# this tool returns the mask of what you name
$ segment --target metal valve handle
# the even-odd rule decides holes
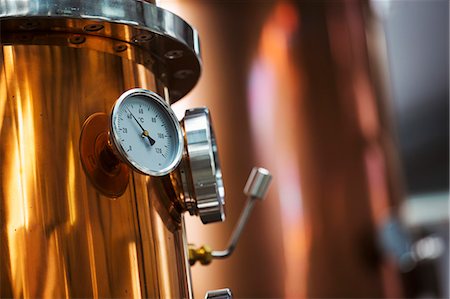
[[[223,288],[225,289],[220,289],[216,290],[208,291],[205,296],[205,299],[232,299],[233,297],[231,290],[228,288]]]
[[[254,167],[251,172],[244,189],[244,194],[248,196],[246,204],[241,214],[237,224],[233,232],[226,249],[221,251],[212,251],[212,258],[226,258],[232,254],[236,246],[242,232],[248,220],[256,200],[263,200],[267,192],[272,177],[270,173],[267,169],[262,168]]]
[[[189,261],[192,266],[196,261],[200,261],[201,264],[205,265],[210,263],[214,259],[220,259],[228,257],[233,253],[242,232],[248,220],[256,200],[263,200],[267,193],[272,177],[269,171],[264,168],[254,167],[250,174],[244,189],[244,194],[248,196],[246,204],[234,229],[226,249],[221,251],[212,250],[207,246],[203,246],[197,249],[194,248],[193,245],[189,245]]]

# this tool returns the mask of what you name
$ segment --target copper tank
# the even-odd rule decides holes
[[[171,216],[166,204],[172,190],[167,184],[168,178],[152,179],[135,173],[130,175],[128,188],[122,196],[114,200],[101,195],[87,179],[79,159],[79,139],[83,123],[89,115],[98,112],[108,113],[114,101],[127,89],[140,87],[155,91],[172,103],[188,92],[196,83],[200,70],[199,46],[196,32],[180,18],[152,4],[139,1],[38,1],[9,0],[0,2],[0,174],[1,284],[0,297],[39,297],[43,298],[96,297],[137,297],[192,298],[182,215]]]

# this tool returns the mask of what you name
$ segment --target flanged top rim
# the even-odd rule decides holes
[[[17,32],[25,32],[32,35],[44,32],[47,33],[51,32],[90,35],[99,36],[126,43],[143,50],[150,52],[154,60],[162,66],[156,75],[169,89],[170,102],[173,103],[188,93],[195,85],[200,77],[201,67],[200,42],[197,31],[182,19],[176,15],[151,3],[138,0],[48,0],[44,1],[24,0],[5,0],[0,2],[0,27],[2,36],[0,43],[5,44],[22,43],[20,39],[16,40],[8,39],[8,33]],[[84,39],[78,39],[82,45]]]

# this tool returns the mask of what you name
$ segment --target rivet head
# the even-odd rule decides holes
[[[122,52],[126,50],[127,49],[127,45],[125,44],[118,44],[114,46],[114,51],[118,52]]]
[[[141,33],[134,36],[133,35],[132,41],[135,42],[145,42],[149,41],[153,37],[151,33]]]
[[[85,42],[86,41],[86,37],[85,37],[81,35],[74,35],[69,38],[69,42],[73,44],[81,44]]]
[[[39,22],[34,20],[25,20],[20,26],[21,29],[28,30],[32,30],[36,29],[39,25]]]
[[[174,73],[174,78],[179,79],[185,79],[190,76],[193,75],[194,72],[192,70],[184,69],[182,70],[180,70]]]
[[[165,57],[169,59],[175,59],[179,58],[183,56],[183,51],[181,50],[173,50],[169,51],[165,53]]]
[[[101,24],[89,24],[83,27],[84,31],[91,32],[95,32],[100,30],[104,28],[105,27]]]

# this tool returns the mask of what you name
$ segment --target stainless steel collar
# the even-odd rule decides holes
[[[186,111],[182,124],[184,128],[185,136],[185,157],[184,157],[181,170],[186,206],[190,213],[199,215],[203,224],[220,221],[224,221],[225,217],[224,210],[224,188],[214,132],[211,123],[209,111],[207,108],[194,108]]]

